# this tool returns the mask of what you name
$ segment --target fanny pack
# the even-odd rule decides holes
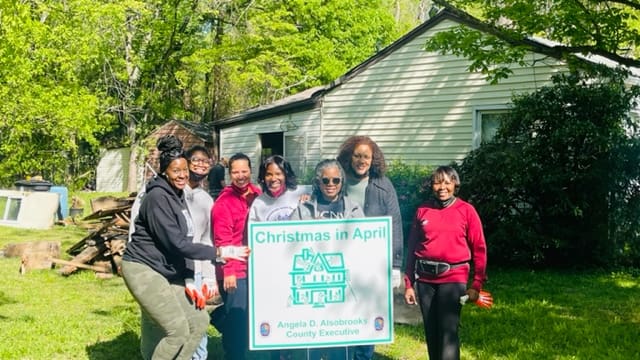
[[[459,262],[451,264],[446,262],[442,262],[434,261],[423,259],[417,259],[416,264],[416,273],[419,275],[434,277],[432,276],[438,276],[449,271],[453,269],[465,265],[470,261]]]

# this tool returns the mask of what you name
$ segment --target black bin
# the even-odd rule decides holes
[[[13,183],[17,188],[22,191],[35,191],[48,192],[53,185],[51,182],[43,180],[20,180]]]

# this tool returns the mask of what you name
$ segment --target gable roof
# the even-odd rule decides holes
[[[269,104],[250,109],[227,118],[215,121],[214,125],[223,127],[242,122],[250,122],[282,114],[299,112],[315,108],[321,105],[323,95],[349,81],[370,67],[413,40],[444,20],[451,20],[479,31],[486,32],[486,25],[472,16],[460,10],[454,12],[446,8],[441,10],[435,15],[416,27],[400,38],[350,70],[340,77],[329,84],[312,88],[290,96]],[[524,40],[535,48],[550,49],[561,44],[545,39],[534,37],[530,37]],[[611,67],[618,66],[615,62],[602,56],[575,54],[582,60]],[[640,85],[640,69],[632,68],[629,70],[634,78],[632,82]]]
[[[251,121],[274,116],[285,113],[297,112],[312,109],[318,106],[322,95],[328,86],[317,86],[281,99],[269,104],[259,106],[245,111],[227,118],[214,121],[214,124],[218,126],[247,121]]]
[[[190,122],[185,120],[173,120],[204,141],[205,142],[211,142],[211,135],[214,130],[212,125],[208,124]]]
[[[157,128],[148,135],[150,137],[154,136],[168,126],[171,126],[171,124],[176,124],[183,128],[204,142],[212,142],[212,135],[214,131],[214,127],[212,124],[208,124],[196,123],[184,120],[173,119]]]

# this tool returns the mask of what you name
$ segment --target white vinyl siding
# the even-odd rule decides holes
[[[252,161],[253,179],[257,177],[258,162],[260,158],[261,148],[259,135],[265,133],[284,132],[284,155],[291,164],[297,175],[301,177],[306,168],[315,165],[319,159],[320,147],[320,109],[312,110],[278,116],[256,121],[242,123],[220,129],[220,148],[221,156],[228,158],[234,154],[240,152],[245,153]]]
[[[496,85],[487,84],[484,74],[468,72],[469,61],[463,58],[426,52],[423,48],[426,41],[432,34],[458,24],[448,20],[438,24],[363,71],[325,96],[323,115],[324,140],[323,155],[331,155],[346,137],[352,135],[368,135],[382,147],[387,160],[398,159],[414,163],[439,164],[462,159],[472,149],[474,108],[485,106],[505,106],[509,104],[514,93],[530,92],[542,85],[548,84],[551,76],[564,68],[555,61],[538,59],[534,67],[514,67],[512,76]]]
[[[533,53],[528,55],[529,67],[512,66],[513,74],[496,85],[489,84],[483,74],[468,72],[470,61],[463,58],[424,51],[424,44],[433,34],[459,25],[456,21],[445,19],[392,51],[359,69],[351,78],[337,80],[338,85],[327,92],[316,109],[233,124],[221,129],[220,140],[221,155],[226,157],[241,150],[258,162],[260,152],[259,133],[284,131],[285,156],[295,164],[294,169],[309,169],[322,159],[335,157],[340,144],[348,137],[354,135],[368,135],[380,145],[388,162],[397,159],[405,162],[436,165],[462,160],[474,146],[478,132],[474,125],[477,109],[504,109],[508,107],[514,94],[530,93],[542,86],[550,84],[551,75],[567,70],[559,61]],[[286,131],[286,126],[292,124],[294,129]]]

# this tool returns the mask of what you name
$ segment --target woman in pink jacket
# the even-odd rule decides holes
[[[261,194],[260,188],[251,183],[251,162],[247,155],[239,153],[232,156],[228,162],[231,185],[224,188],[215,202],[212,211],[212,219],[215,247],[220,248],[228,246],[237,246],[241,247],[247,245],[245,226],[251,204],[256,197]],[[225,354],[225,359],[244,360],[248,347],[248,314],[247,261],[235,259],[228,259],[222,265],[218,265],[217,274],[219,283],[219,287],[224,303],[225,316],[221,323],[222,343]]]
[[[434,198],[419,206],[416,212],[408,241],[408,248],[405,272],[405,299],[408,304],[420,304],[430,360],[458,360],[460,355],[458,330],[461,310],[460,298],[466,294],[472,302],[477,300],[486,278],[486,246],[480,219],[473,206],[455,196],[460,184],[459,176],[455,170],[448,166],[440,166],[433,172],[430,183]],[[473,267],[473,278],[471,286],[467,289],[471,267]]]

